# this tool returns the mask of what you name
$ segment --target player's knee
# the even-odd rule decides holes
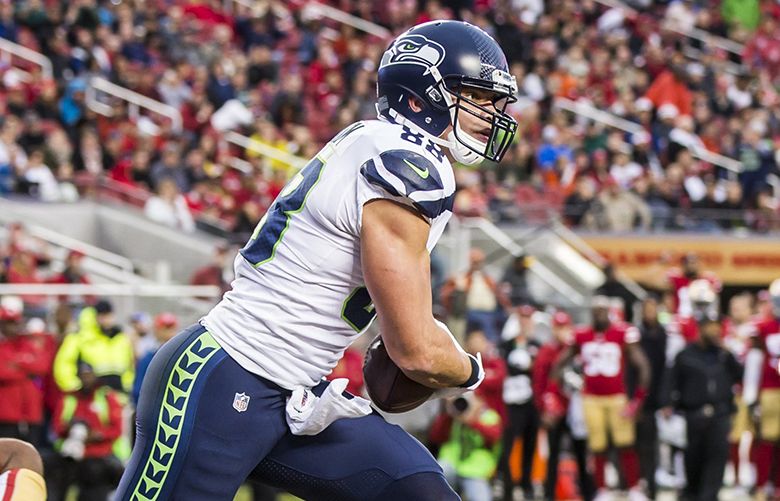
[[[392,501],[402,499],[413,499],[423,501],[460,501],[459,497],[451,488],[441,473],[429,472],[424,472],[411,475],[394,481],[384,489],[381,492],[375,499],[378,501]]]

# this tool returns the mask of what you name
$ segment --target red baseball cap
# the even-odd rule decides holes
[[[556,311],[552,318],[552,324],[557,327],[571,324],[572,321],[570,315],[564,311]]]
[[[159,328],[163,328],[165,327],[170,328],[174,328],[178,325],[178,321],[177,317],[173,314],[168,312],[158,314],[155,318],[155,326]]]
[[[22,313],[23,312],[0,306],[0,321],[18,321],[22,319]]]

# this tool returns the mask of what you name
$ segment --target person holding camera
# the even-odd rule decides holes
[[[450,484],[458,487],[462,495],[469,501],[492,501],[490,481],[497,467],[498,449],[502,424],[499,414],[474,393],[469,393],[462,396],[442,402],[443,410],[434,421],[430,433],[430,441],[435,444],[441,444],[438,459]]]
[[[81,389],[81,381],[78,376],[78,362],[84,362],[90,364],[101,383],[127,395],[132,389],[135,361],[133,346],[129,338],[116,323],[112,304],[105,300],[100,300],[94,306],[83,309],[78,317],[79,331],[66,335],[56,355],[53,367],[54,379],[62,392],[72,392]]]
[[[80,381],[80,389],[64,396],[57,406],[53,418],[53,428],[58,438],[55,444],[56,455],[48,459],[47,464],[50,499],[55,501],[65,499],[69,486],[75,482],[79,490],[78,501],[104,501],[112,490],[118,485],[123,469],[122,463],[114,454],[115,443],[121,434],[123,409],[117,392],[102,384],[89,364],[80,361],[77,365],[77,376]]]

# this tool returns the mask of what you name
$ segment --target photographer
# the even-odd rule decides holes
[[[101,384],[89,364],[81,362],[77,366],[80,390],[65,395],[58,405],[53,418],[53,427],[58,439],[55,443],[56,456],[50,458],[47,465],[50,500],[64,499],[70,485],[75,481],[79,489],[78,501],[104,501],[110,492],[117,486],[123,470],[121,462],[113,453],[114,445],[122,430],[122,406],[116,392]]]
[[[55,358],[53,370],[55,380],[60,389],[65,392],[78,391],[81,387],[81,382],[78,376],[78,361],[90,364],[101,383],[128,395],[132,388],[135,364],[133,347],[129,338],[116,323],[111,303],[105,300],[100,300],[92,307],[85,308],[79,315],[79,331],[66,336]]]
[[[457,485],[464,497],[470,501],[491,501],[490,479],[494,473],[497,465],[497,448],[501,433],[501,419],[498,413],[489,407],[473,392],[463,396],[443,402],[443,411],[436,418],[431,428],[430,439],[433,444],[441,444],[438,459],[450,484]]]

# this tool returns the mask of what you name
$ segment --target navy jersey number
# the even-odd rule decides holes
[[[325,163],[319,157],[315,157],[287,184],[271,207],[259,222],[252,236],[241,252],[244,258],[257,267],[272,260],[275,255],[277,248],[289,226],[291,217],[303,210],[308,195],[320,179]]]
[[[309,194],[319,180],[329,154],[333,152],[333,148],[346,138],[349,134],[364,127],[363,122],[358,122],[346,128],[333,138],[331,142],[298,173],[287,184],[255,228],[253,235],[241,251],[242,256],[256,267],[260,266],[272,260],[275,255],[277,248],[290,224],[291,217],[301,212],[304,207]]]
[[[366,287],[358,287],[352,292],[343,303],[342,312],[342,319],[346,321],[355,331],[359,332],[365,329],[376,315],[376,313],[370,296]]]

